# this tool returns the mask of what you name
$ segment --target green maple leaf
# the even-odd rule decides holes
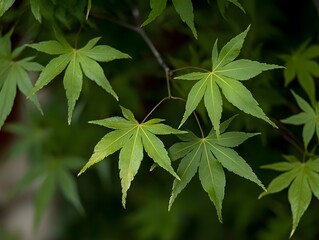
[[[264,188],[263,184],[259,180],[250,167],[242,157],[238,155],[236,151],[232,149],[248,139],[258,134],[253,133],[235,132],[224,132],[228,125],[232,119],[231,119],[221,124],[221,134],[218,139],[213,129],[206,138],[200,138],[191,133],[180,136],[182,142],[174,144],[169,150],[170,155],[173,160],[181,159],[177,172],[181,179],[180,181],[174,180],[171,197],[169,203],[169,210],[178,194],[183,190],[193,177],[198,170],[199,176],[203,188],[208,194],[211,200],[214,204],[216,208],[219,220],[222,221],[222,204],[226,182],[223,167],[230,171],[255,183]]]
[[[84,167],[80,171],[79,175],[86,171],[91,166],[99,162],[120,149],[119,160],[119,165],[122,190],[122,203],[125,208],[127,192],[130,187],[132,181],[137,173],[143,158],[143,149],[145,150],[149,157],[153,159],[155,163],[169,172],[176,178],[179,179],[178,175],[176,174],[171,165],[169,156],[161,140],[155,135],[178,134],[182,134],[186,132],[175,129],[167,125],[161,123],[163,119],[152,119],[143,123],[139,123],[134,117],[133,113],[127,109],[121,107],[124,118],[122,117],[113,117],[101,120],[91,121],[91,123],[110,128],[115,130],[105,135],[97,144],[94,149],[94,153]]]
[[[289,162],[280,162],[263,166],[262,168],[274,170],[284,172],[271,181],[266,191],[261,194],[260,197],[270,194],[276,193],[281,191],[289,187],[288,194],[288,199],[291,206],[292,216],[292,229],[290,234],[290,238],[293,235],[298,225],[301,218],[307,209],[311,201],[312,193],[319,200],[319,158],[314,159],[310,159],[305,162],[301,162],[293,156],[288,156]]]
[[[308,42],[304,42],[299,48],[290,55],[286,54],[280,55],[279,57],[286,62],[285,67],[284,73],[285,83],[286,86],[291,83],[295,79],[297,79],[299,83],[304,90],[307,94],[312,102],[316,101],[315,100],[315,88],[316,90],[315,84],[314,77],[319,77],[319,64],[315,59],[319,57],[319,45],[312,45],[308,46]]]
[[[217,39],[215,42],[212,52],[212,71],[202,72],[194,72],[176,77],[174,79],[187,80],[197,80],[197,83],[193,86],[188,95],[185,112],[183,116],[180,126],[185,122],[190,115],[196,108],[200,101],[204,96],[204,103],[209,116],[217,135],[219,134],[219,126],[222,113],[222,98],[220,88],[228,101],[239,109],[258,118],[262,119],[274,126],[276,125],[269,119],[258,105],[257,101],[253,97],[251,93],[240,81],[248,80],[267,70],[281,68],[280,66],[262,63],[245,59],[235,60],[239,54],[243,44],[244,40],[249,29],[249,26],[245,31],[232,39],[222,48],[219,54],[217,48]]]
[[[77,169],[82,163],[82,159],[74,157],[70,157],[64,156],[63,158],[51,157],[45,156],[47,157],[42,158],[43,161],[35,163],[29,168],[25,174],[18,183],[13,190],[11,194],[13,196],[19,193],[36,180],[43,179],[43,180],[36,194],[35,199],[34,227],[38,227],[42,216],[48,205],[54,196],[56,189],[60,189],[62,194],[68,202],[72,204],[80,213],[84,212],[79,196],[75,179],[71,171]]]
[[[129,58],[130,56],[106,45],[96,45],[100,38],[99,37],[91,39],[85,46],[79,49],[76,49],[70,46],[68,42],[62,36],[57,34],[57,41],[53,40],[46,41],[29,45],[30,47],[42,52],[52,55],[60,55],[57,57],[52,59],[45,67],[41,73],[35,85],[35,86],[29,94],[30,97],[50,82],[65,69],[65,72],[63,80],[64,87],[66,91],[66,96],[68,100],[68,123],[71,124],[72,114],[77,100],[78,100],[82,88],[83,74],[93,81],[118,100],[118,97],[112,88],[104,73],[103,69],[96,61],[107,62],[117,59],[124,58]]]
[[[197,32],[194,25],[194,18],[192,1],[190,0],[172,0],[174,7],[176,11],[179,15],[182,21],[186,23],[191,30],[195,38],[197,39]],[[158,17],[163,12],[166,7],[167,3],[167,0],[150,0],[151,11],[148,17],[144,22],[142,25],[142,27],[150,23]]]
[[[315,133],[316,133],[318,140],[319,138],[319,103],[317,103],[315,109],[310,106],[305,100],[292,91],[292,93],[298,105],[303,111],[303,112],[297,114],[282,120],[281,121],[288,124],[299,125],[304,125],[302,134],[304,145],[306,149],[310,141],[313,137]]]
[[[28,72],[31,71],[42,71],[42,67],[39,63],[32,62],[33,57],[29,57],[19,60],[15,60],[23,50],[25,46],[18,47],[12,51],[11,48],[11,42],[10,37],[13,31],[11,31],[0,38],[0,89],[0,129],[1,129],[6,119],[10,113],[12,109],[16,95],[17,89],[26,96],[33,86],[29,77]],[[36,96],[29,98],[35,105],[39,110],[42,114],[42,111],[38,100]]]

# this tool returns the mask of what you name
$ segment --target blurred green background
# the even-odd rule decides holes
[[[121,239],[158,240],[256,239],[261,240],[275,240],[288,239],[291,226],[291,214],[286,191],[257,200],[262,190],[252,183],[229,172],[226,173],[227,183],[223,211],[223,224],[218,222],[214,205],[203,190],[196,176],[176,200],[171,211],[167,211],[173,177],[161,169],[149,170],[153,162],[145,157],[128,193],[126,210],[121,206],[121,190],[118,169],[118,153],[113,154],[77,178],[77,173],[90,156],[96,143],[109,131],[105,128],[89,124],[88,121],[120,115],[120,108],[112,97],[91,81],[84,81],[83,90],[76,106],[72,124],[68,127],[66,100],[62,82],[62,75],[38,93],[44,112],[44,117],[20,94],[16,100],[14,108],[0,134],[1,157],[0,162],[0,239],[38,239],[117,240]],[[42,0],[41,5],[42,25],[35,20],[30,10],[29,1],[17,1],[0,19],[0,28],[4,34],[13,28],[12,43],[15,47],[25,43],[54,39],[53,26],[57,26],[71,43],[79,36],[79,46],[83,46],[90,38],[101,36],[100,44],[106,44],[130,55],[132,60],[119,60],[101,64],[112,86],[119,96],[121,105],[132,110],[138,119],[142,120],[147,114],[166,94],[165,73],[140,35],[125,26],[141,24],[147,17],[150,9],[148,0],[106,0],[93,0],[89,20],[84,22],[87,0]],[[196,29],[198,33],[198,41],[194,39],[191,32],[178,16],[170,2],[162,15],[144,29],[170,69],[178,69],[190,66],[210,68],[211,51],[216,38],[220,46],[252,24],[240,56],[262,62],[285,65],[279,56],[283,54],[290,54],[306,41],[310,44],[318,44],[318,1],[250,0],[241,1],[246,14],[230,3],[225,9],[223,17],[215,0],[193,0]],[[237,150],[251,166],[265,186],[276,176],[275,172],[260,169],[261,165],[282,161],[282,155],[294,154],[298,156],[298,151],[285,140],[292,134],[302,143],[301,128],[281,125],[278,131],[262,121],[241,112],[230,127],[234,130],[263,133],[241,145]],[[296,80],[285,87],[283,70],[278,70],[264,73],[245,83],[266,113],[276,122],[298,111],[289,89],[293,89],[302,96],[307,97]],[[45,216],[35,230],[32,226],[36,195],[45,175],[53,169],[61,169],[69,174],[75,181],[84,211],[80,211],[67,201],[61,187],[57,187],[50,199],[50,204],[44,207]],[[292,239],[319,239],[318,221],[319,203],[314,198]],[[167,124],[177,128],[184,110],[184,103],[172,100],[164,103],[153,113],[153,117],[165,118]],[[24,230],[18,223],[20,215],[11,216],[14,209],[21,214],[27,214],[21,208],[26,200],[32,208],[24,221],[31,229]],[[171,82],[173,95],[186,97],[190,87],[175,80]],[[26,56],[36,55],[36,61],[44,65],[50,60],[50,56],[27,49],[22,53]],[[223,120],[240,112],[227,102],[224,106]],[[204,130],[207,134],[211,127],[203,109],[199,108],[200,120],[203,124]],[[198,127],[194,119],[190,118],[183,128],[199,133]],[[161,138],[167,148],[178,140],[175,136]],[[33,184],[21,184],[21,180],[28,172]],[[134,19],[132,9],[139,9],[139,19]],[[31,172],[40,167],[39,173]],[[175,170],[178,163],[172,163]],[[315,75],[316,87],[318,82]]]

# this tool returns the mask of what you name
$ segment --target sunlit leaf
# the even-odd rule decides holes
[[[122,190],[122,203],[125,208],[127,192],[134,178],[138,171],[140,164],[143,159],[143,149],[156,164],[172,174],[175,178],[179,179],[179,176],[175,172],[171,165],[170,159],[163,143],[156,135],[157,134],[163,135],[172,134],[183,134],[187,132],[183,131],[180,131],[162,123],[163,119],[152,119],[146,122],[139,123],[135,118],[131,111],[123,107],[121,107],[124,118],[120,117],[113,117],[101,120],[94,121],[90,122],[92,123],[111,128],[115,130],[107,134],[98,142],[90,159],[80,171],[79,175],[86,171],[91,166],[97,163],[113,153],[120,150],[119,159],[119,165]]]
[[[197,80],[197,81],[188,94],[185,110],[180,126],[185,122],[190,115],[196,108],[203,97],[208,114],[217,135],[219,135],[220,127],[219,127],[222,111],[222,100],[220,90],[220,88],[228,101],[242,111],[252,115],[265,121],[274,126],[276,126],[265,114],[256,101],[250,91],[239,81],[251,79],[264,71],[282,67],[276,65],[261,63],[245,59],[235,60],[238,56],[243,45],[246,36],[249,30],[249,26],[245,31],[236,36],[227,43],[225,45],[218,54],[217,41],[215,41],[212,52],[212,71],[207,71],[207,73],[199,72],[195,72],[176,77],[174,79],[187,80]]]
[[[28,46],[37,50],[38,51],[53,55],[60,55],[52,59],[45,67],[41,73],[36,83],[34,88],[30,91],[29,96],[30,97],[38,91],[48,84],[62,72],[65,70],[63,81],[66,92],[66,96],[68,101],[68,122],[70,125],[71,122],[73,111],[82,89],[83,73],[90,79],[94,81],[105,90],[115,97],[118,100],[117,96],[106,77],[102,68],[96,61],[106,62],[122,58],[129,58],[129,55],[123,53],[107,45],[95,45],[100,38],[91,39],[85,46],[79,49],[73,48],[70,45],[61,34],[56,31],[56,35],[57,41],[51,40],[38,43],[30,44]]]

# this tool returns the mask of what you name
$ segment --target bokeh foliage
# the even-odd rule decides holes
[[[292,219],[287,190],[257,200],[262,189],[235,175],[225,171],[227,183],[223,205],[223,224],[219,223],[214,206],[201,186],[201,182],[195,176],[175,201],[171,211],[166,211],[174,177],[157,167],[151,173],[152,160],[146,156],[135,177],[127,198],[126,211],[121,205],[121,190],[118,166],[119,153],[109,156],[80,177],[75,177],[83,165],[90,157],[97,142],[108,132],[104,127],[88,124],[88,121],[122,115],[119,104],[133,111],[136,119],[139,123],[167,93],[165,69],[160,65],[142,36],[134,27],[142,25],[149,16],[152,1],[57,0],[23,1],[4,1],[0,3],[0,28],[2,37],[10,35],[11,49],[17,49],[25,44],[32,44],[55,39],[57,29],[71,45],[83,46],[93,38],[100,37],[99,44],[108,45],[130,55],[132,59],[100,63],[114,91],[119,97],[119,102],[92,81],[83,81],[82,91],[74,108],[71,126],[67,122],[67,101],[63,87],[63,74],[57,75],[55,81],[42,89],[38,95],[43,111],[43,116],[23,94],[17,94],[13,109],[0,134],[0,142],[10,141],[10,149],[4,149],[0,162],[11,161],[18,155],[23,154],[27,156],[29,167],[25,176],[9,196],[9,201],[26,188],[33,180],[40,179],[45,185],[35,198],[38,209],[45,210],[47,205],[55,199],[58,219],[50,231],[56,239],[260,239],[287,239],[291,231]],[[260,166],[284,161],[282,155],[293,155],[301,161],[316,159],[318,142],[317,136],[303,143],[302,126],[285,125],[281,120],[302,112],[291,93],[291,89],[311,105],[313,109],[317,109],[318,67],[318,12],[315,3],[310,0],[300,2],[271,0],[267,1],[248,0],[244,1],[225,0],[193,1],[194,26],[191,17],[185,19],[176,1],[165,1],[165,8],[143,27],[145,33],[160,54],[170,72],[172,95],[186,99],[193,85],[190,81],[171,80],[176,76],[194,71],[189,66],[211,70],[211,54],[216,38],[220,47],[251,25],[240,54],[240,58],[286,66],[285,70],[268,71],[245,83],[267,116],[277,125],[277,129],[262,121],[243,113],[223,99],[223,121],[240,112],[230,126],[230,131],[257,132],[262,134],[236,147],[236,151],[245,158],[260,180],[266,185],[278,176],[275,172],[264,170]],[[313,199],[303,217],[292,239],[317,239],[319,232],[317,226],[318,199]],[[169,100],[160,105],[152,114],[152,118],[165,118],[171,127],[177,128],[183,116],[185,103],[178,100]],[[53,58],[27,47],[22,49],[17,61],[35,55],[35,60],[45,67]],[[208,134],[212,127],[204,103],[198,103],[197,112],[204,133]],[[195,118],[190,116],[183,126],[183,130],[190,129],[199,137],[200,133]],[[167,149],[179,140],[173,135],[160,137]],[[1,227],[0,238],[15,239],[19,237]],[[8,56],[2,56],[7,46],[0,45],[1,57],[9,61]],[[179,162],[174,160],[171,165],[177,170]],[[7,75],[0,71],[1,84]],[[33,73],[28,76],[36,82],[37,75]],[[41,213],[37,212],[35,224],[39,222]]]

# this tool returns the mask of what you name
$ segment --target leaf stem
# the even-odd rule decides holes
[[[188,66],[186,67],[178,68],[170,71],[170,74],[172,74],[179,71],[190,69],[194,69],[206,72],[211,72],[208,70],[203,68],[192,66]]]
[[[136,27],[136,31],[142,38],[148,46],[156,59],[159,65],[164,69],[166,80],[168,96],[170,99],[171,95],[172,97],[171,92],[169,80],[170,69],[169,68],[164,61],[161,55],[154,45],[153,43],[145,32],[143,28],[139,27]]]
[[[142,121],[141,123],[144,123],[151,114],[165,101],[169,99],[170,99],[170,97],[166,97],[164,98],[158,102],[155,106],[154,108],[153,106],[153,108],[146,116]]]

